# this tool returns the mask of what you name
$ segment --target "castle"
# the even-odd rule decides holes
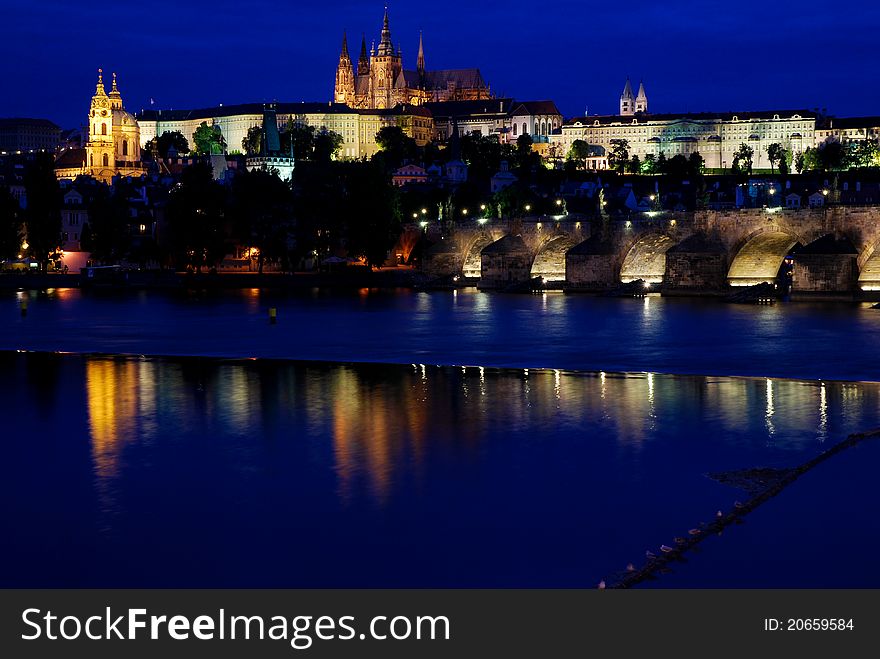
[[[368,55],[365,36],[362,40],[361,50],[356,71],[348,50],[347,37],[343,35],[343,43],[336,75],[334,101],[356,109],[388,109],[400,104],[421,105],[428,102],[438,102],[458,100],[479,100],[493,97],[478,68],[427,71],[426,67],[423,42],[420,34],[416,70],[404,70],[401,47],[395,50],[391,38],[388,13],[386,9],[378,48],[372,46]]]

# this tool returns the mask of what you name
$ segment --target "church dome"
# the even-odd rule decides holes
[[[113,109],[113,124],[121,126],[137,126],[137,119],[130,113],[125,110],[120,108],[120,109]]]

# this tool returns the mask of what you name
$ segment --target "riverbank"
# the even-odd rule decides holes
[[[13,290],[44,290],[54,288],[89,288],[119,290],[136,289],[159,290],[253,289],[370,288],[411,288],[425,284],[431,279],[419,271],[401,268],[386,268],[375,270],[364,268],[352,268],[335,272],[307,273],[187,273],[163,271],[121,271],[106,279],[86,280],[79,274],[46,273],[0,274],[0,289]]]
[[[88,288],[117,291],[134,290],[236,290],[259,289],[271,290],[348,289],[414,289],[430,291],[463,289],[478,286],[479,280],[474,278],[435,278],[420,270],[409,268],[383,268],[372,270],[362,267],[350,267],[334,272],[266,273],[243,272],[225,273],[188,273],[164,271],[120,271],[111,278],[88,280],[77,274],[45,273],[0,273],[0,290],[42,290],[72,288]],[[850,303],[880,301],[880,291],[855,291],[851,293],[818,292],[793,294],[785,299],[794,302],[836,302]],[[699,289],[665,291],[661,288],[653,288],[651,292],[665,297],[722,299],[738,289],[717,290]],[[562,292],[568,294],[589,296],[608,295],[608,291],[551,285],[540,289],[507,290],[501,292]]]

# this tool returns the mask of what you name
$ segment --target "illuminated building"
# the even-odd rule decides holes
[[[648,101],[642,84],[637,97],[633,96],[631,87],[628,80],[620,101],[620,114],[577,117],[566,121],[559,131],[550,136],[550,141],[560,145],[566,154],[576,140],[581,140],[605,150],[606,154],[611,152],[614,140],[627,140],[629,157],[638,156],[644,163],[646,156],[671,158],[680,155],[687,157],[698,152],[704,159],[706,167],[712,169],[728,169],[732,167],[735,153],[744,143],[753,149],[752,163],[753,169],[771,169],[766,150],[771,143],[780,143],[795,155],[816,144],[816,114],[809,111],[774,111],[711,113],[647,114]],[[600,158],[593,161],[607,166],[607,159]]]
[[[112,87],[109,95],[105,90],[101,69],[99,69],[96,89],[91,101],[88,120],[88,140],[84,149],[73,149],[64,153],[56,163],[56,175],[60,178],[67,179],[86,174],[108,183],[116,176],[141,176],[144,172],[140,159],[140,132],[137,119],[124,109],[121,94],[117,87],[116,73],[112,78]]]
[[[348,52],[347,38],[343,35],[343,43],[336,74],[334,97],[335,102],[363,109],[387,109],[399,104],[420,105],[429,102],[460,100],[475,100],[491,98],[491,93],[478,68],[441,70],[429,71],[426,67],[423,41],[420,34],[419,48],[415,70],[404,70],[401,47],[395,48],[391,39],[388,14],[386,10],[378,48],[372,47],[368,55],[365,36],[362,40],[361,51],[356,70]]]

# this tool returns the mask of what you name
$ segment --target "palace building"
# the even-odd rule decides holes
[[[732,167],[734,155],[743,143],[753,148],[753,168],[758,169],[771,169],[766,149],[772,143],[780,143],[795,155],[816,144],[816,113],[805,110],[752,111],[716,113],[650,114],[644,85],[640,85],[639,94],[634,96],[628,79],[620,100],[620,114],[577,117],[564,122],[561,129],[550,136],[550,142],[559,144],[564,155],[577,139],[611,152],[615,140],[627,140],[629,156],[638,156],[643,162],[648,155],[671,157],[678,155],[688,156],[696,151],[704,158],[705,166],[711,169],[728,169]],[[601,169],[608,166],[607,155],[590,159],[591,166]]]
[[[114,176],[140,176],[144,171],[140,158],[140,131],[137,119],[124,109],[121,94],[118,89],[116,75],[112,74],[112,86],[109,95],[105,90],[101,69],[99,69],[96,90],[91,101],[88,119],[88,139],[83,149],[75,149],[62,153],[55,165],[57,178],[68,179],[84,174],[109,183]]]
[[[427,71],[423,43],[421,35],[415,70],[404,69],[401,47],[395,48],[392,42],[388,13],[386,9],[378,48],[372,46],[368,54],[365,35],[362,40],[361,50],[356,70],[348,51],[347,36],[343,36],[342,49],[336,74],[334,101],[358,109],[387,109],[399,104],[421,105],[425,103],[459,100],[478,100],[493,97],[478,68]]]

